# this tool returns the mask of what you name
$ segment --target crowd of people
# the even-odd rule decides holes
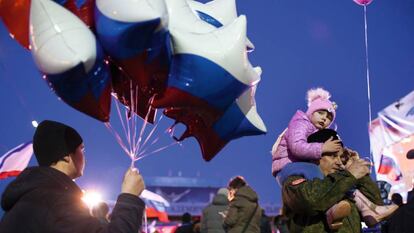
[[[372,163],[359,157],[358,153],[346,147],[335,130],[329,129],[336,117],[336,104],[330,101],[330,94],[325,90],[319,88],[308,91],[308,108],[306,112],[298,110],[294,115],[286,128],[276,141],[272,150],[272,173],[282,193],[282,212],[271,222],[259,204],[259,197],[242,176],[237,176],[231,179],[226,187],[219,189],[211,204],[203,210],[200,221],[193,222],[190,213],[183,214],[181,225],[176,229],[175,233],[227,233],[314,232],[361,232],[361,221],[371,227],[382,223],[382,232],[410,232],[412,223],[410,219],[414,212],[414,199],[403,205],[401,196],[393,195],[391,204],[385,205],[377,184],[370,177]],[[5,213],[0,223],[0,233],[46,232],[109,232],[125,233],[140,232],[145,205],[139,196],[145,187],[143,179],[136,169],[131,168],[126,171],[118,199],[109,217],[109,207],[103,203],[91,211],[81,200],[82,192],[73,180],[83,175],[85,163],[83,140],[76,130],[62,123],[47,120],[40,123],[33,137],[33,148],[39,166],[27,168],[8,186],[2,196],[1,205]]]

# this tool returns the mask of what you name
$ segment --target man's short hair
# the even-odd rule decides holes
[[[338,134],[335,130],[329,129],[322,129],[308,136],[307,141],[309,143],[323,143],[330,139],[332,136],[333,140],[341,140]],[[343,148],[343,145],[342,140],[340,143]]]
[[[228,187],[234,189],[238,189],[246,185],[247,184],[245,180],[242,176],[237,176],[233,178],[229,181]]]

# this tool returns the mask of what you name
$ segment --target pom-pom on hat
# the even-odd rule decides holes
[[[310,89],[307,93],[308,108],[306,112],[306,114],[310,120],[312,114],[316,111],[321,110],[325,110],[332,114],[332,120],[331,124],[334,120],[336,115],[336,111],[337,105],[333,102],[330,101],[330,97],[331,97],[330,93],[322,88],[318,88],[314,89]]]
[[[54,163],[58,161],[69,154],[75,152],[76,149],[83,141],[81,137],[77,131],[71,127],[61,123],[49,120],[45,120],[40,123],[36,129],[35,133],[33,137],[33,145],[34,153],[38,162],[39,166],[49,166]]]

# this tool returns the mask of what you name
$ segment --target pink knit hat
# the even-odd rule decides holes
[[[334,121],[336,115],[336,111],[335,111],[337,107],[336,103],[332,102],[329,100],[331,96],[330,93],[322,88],[318,88],[314,89],[310,89],[307,93],[308,107],[306,114],[310,120],[312,114],[316,111],[319,110],[325,110],[331,113],[333,117],[332,122]]]

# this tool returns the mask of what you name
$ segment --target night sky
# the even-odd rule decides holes
[[[195,139],[188,139],[180,146],[174,146],[145,158],[136,164],[144,177],[169,176],[198,177],[220,182],[225,185],[230,178],[241,174],[257,192],[261,201],[266,202],[281,203],[280,191],[271,173],[271,148],[278,134],[282,132],[297,109],[306,110],[305,92],[312,87],[322,86],[331,92],[332,98],[339,106],[335,123],[345,144],[365,155],[369,155],[367,86],[366,79],[363,8],[351,0],[333,1],[326,0],[298,1],[278,0],[244,1],[238,0],[238,12],[247,16],[249,39],[256,45],[256,50],[248,55],[252,65],[263,67],[263,74],[256,93],[257,108],[269,131],[265,136],[245,137],[231,142],[210,162],[203,161],[199,147]],[[123,173],[131,162],[104,124],[73,109],[58,99],[41,77],[34,64],[30,53],[9,37],[4,25],[0,23],[0,100],[1,104],[0,127],[0,155],[21,143],[31,140],[34,130],[30,121],[49,119],[63,122],[76,128],[84,138],[87,162],[84,176],[76,181],[83,189],[100,189],[105,199],[115,199],[120,189]],[[414,0],[375,0],[367,7],[369,52],[371,79],[371,92],[373,117],[382,109],[412,91],[414,87]],[[174,122],[163,117],[155,134],[161,138],[151,150],[170,144],[173,140],[164,131]],[[113,102],[111,120],[115,129],[122,132]],[[0,181],[0,194],[11,179]],[[33,156],[31,166],[36,164]]]

